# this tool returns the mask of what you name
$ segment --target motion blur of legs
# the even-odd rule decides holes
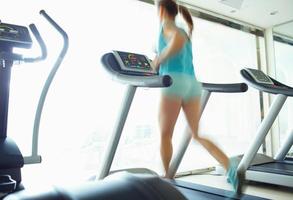
[[[199,136],[198,132],[199,116],[200,101],[199,98],[195,98],[197,99],[190,100],[190,101],[183,104],[183,109],[190,128],[192,132],[192,137],[202,145],[217,161],[223,165],[226,170],[228,169],[228,164],[229,160],[222,150],[221,150],[211,141],[210,140],[203,137]]]

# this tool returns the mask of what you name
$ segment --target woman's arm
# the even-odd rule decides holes
[[[184,42],[185,44],[187,38],[182,34],[178,28],[170,26],[166,26],[165,28],[164,26],[164,35],[168,40],[169,41],[167,46],[161,53],[161,54],[156,57],[153,62],[155,69],[156,69],[163,63],[168,59],[180,51],[184,45]]]

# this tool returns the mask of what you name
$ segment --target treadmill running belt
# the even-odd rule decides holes
[[[278,162],[275,162],[267,163],[251,166],[250,165],[249,170],[264,172],[271,173],[286,175],[293,176],[293,163],[289,161],[282,161]]]
[[[189,183],[184,181],[174,180],[170,180],[169,182],[176,186],[178,190],[182,192],[185,197],[189,200],[199,200],[197,199],[204,200],[209,200],[213,199],[214,200],[225,199],[229,199],[254,200],[263,200],[267,199],[265,198],[249,195],[244,194],[238,197],[234,197],[232,191],[225,190],[211,187],[192,183]]]

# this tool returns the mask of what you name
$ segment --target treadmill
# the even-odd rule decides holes
[[[268,132],[272,126],[287,98],[293,96],[293,88],[281,83],[259,70],[246,68],[241,70],[241,74],[247,83],[250,86],[262,92],[276,95],[276,96],[267,114],[261,123],[253,140],[243,157],[238,167],[238,173],[244,173],[247,180],[272,184],[289,187],[293,187],[293,161],[285,157],[293,143],[293,131],[289,132],[288,133],[284,143],[280,148],[278,152],[274,158],[268,156],[262,155],[262,161],[258,161],[259,154],[256,153],[263,143]],[[253,161],[256,164],[252,164]]]
[[[111,136],[105,152],[104,157],[101,163],[101,167],[96,177],[99,180],[103,179],[112,173],[110,170],[120,139],[126,119],[132,103],[137,87],[143,87],[154,88],[167,87],[172,84],[172,79],[169,75],[161,76],[151,70],[151,61],[145,56],[140,54],[118,51],[113,51],[103,55],[101,59],[102,65],[112,80],[122,83],[127,85],[127,91],[122,101],[121,109],[118,115],[116,123],[113,126],[113,133]],[[185,197],[190,200],[195,199],[264,199],[259,197],[248,195],[234,196],[232,191],[214,188],[202,185],[189,183],[184,181],[167,179],[165,180],[175,186],[178,190],[182,192]],[[244,92],[248,89],[246,83],[232,84],[213,84],[203,83],[204,92],[202,98],[201,114],[202,113],[211,93],[216,92],[230,93],[233,92]],[[124,169],[125,171],[138,173],[157,174],[149,169]],[[184,149],[181,153],[182,157],[189,143],[191,138],[185,138],[184,145]]]

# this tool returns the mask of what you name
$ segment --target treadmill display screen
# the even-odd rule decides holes
[[[155,74],[157,72],[153,72],[151,63],[150,61],[145,55],[133,53],[118,51],[113,51],[113,53],[120,66],[122,70],[129,71],[147,73],[151,73]]]
[[[246,69],[246,70],[256,82],[263,84],[268,84],[272,85],[274,84],[270,78],[263,72],[260,70],[253,69],[247,68]]]

